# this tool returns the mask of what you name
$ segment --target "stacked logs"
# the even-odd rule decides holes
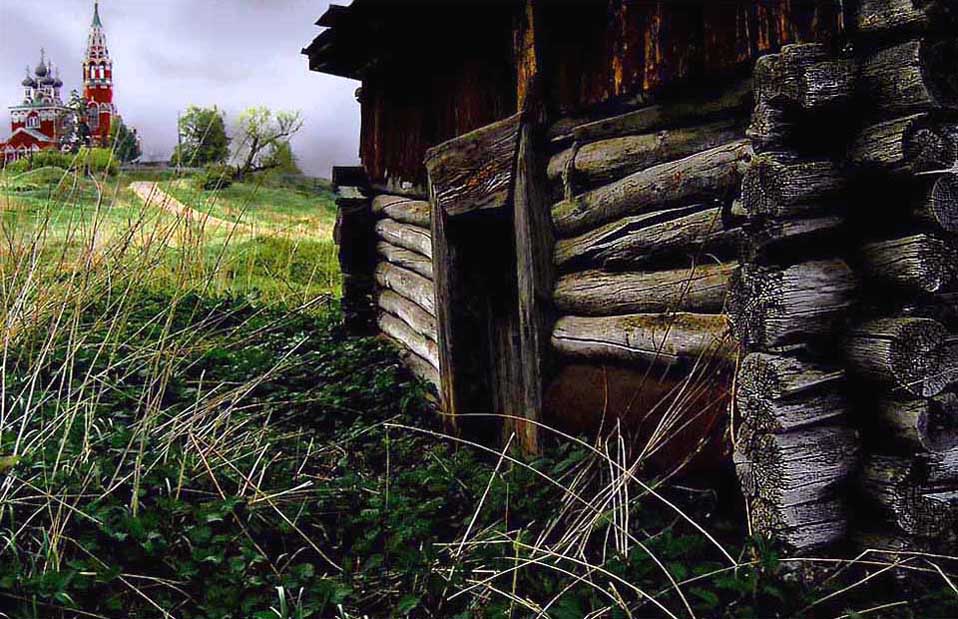
[[[860,208],[855,213],[855,264],[863,276],[867,303],[858,323],[849,330],[845,344],[845,356],[863,394],[858,406],[868,451],[860,478],[860,487],[871,512],[885,515],[881,537],[895,540],[894,547],[934,548],[953,540],[958,511],[958,397],[949,391],[956,377],[952,335],[958,328],[958,307],[953,294],[958,266],[958,175],[958,41],[954,37],[948,3],[887,0],[861,2],[854,16],[859,67],[858,88],[867,115],[848,151],[848,159],[862,182],[855,193]],[[873,208],[881,203],[880,216]]]
[[[741,266],[732,276],[729,309],[733,332],[747,353],[738,370],[736,397],[738,423],[734,429],[735,460],[753,532],[778,540],[794,551],[817,549],[840,540],[847,533],[849,513],[842,490],[857,466],[860,439],[849,423],[845,369],[825,362],[834,358],[833,337],[843,329],[856,296],[857,278],[833,242],[846,218],[841,199],[849,183],[839,155],[843,133],[830,127],[827,119],[844,108],[854,91],[855,62],[836,58],[821,44],[785,46],[780,53],[759,59],[755,69],[755,107],[748,133],[756,153],[744,175],[740,208],[747,216]]]
[[[372,199],[373,231],[376,259],[373,275],[375,283],[374,297],[379,330],[398,344],[408,367],[423,380],[439,388],[439,371],[438,334],[435,304],[430,219],[431,209],[428,201],[402,196],[381,194]]]
[[[559,273],[553,301],[560,316],[553,329],[552,344],[561,359],[583,363],[619,362],[669,366],[704,359],[730,360],[732,352],[724,310],[728,284],[741,234],[741,219],[732,213],[752,150],[744,134],[747,112],[742,103],[741,88],[698,104],[681,107],[655,106],[584,124],[567,131],[547,167],[555,196],[552,218],[556,234],[554,262]]]

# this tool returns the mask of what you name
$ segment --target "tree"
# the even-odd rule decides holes
[[[201,167],[209,164],[225,162],[229,155],[230,139],[227,135],[225,127],[225,113],[217,107],[207,108],[191,105],[180,118],[178,124],[180,142],[174,151],[172,159],[174,164],[192,167]]]
[[[86,104],[77,90],[72,90],[67,106],[70,110],[64,115],[60,141],[59,145],[62,151],[77,153],[81,147],[90,146],[91,133],[86,121]]]
[[[248,109],[241,114],[237,124],[237,135],[240,142],[238,153],[242,161],[237,170],[237,178],[241,179],[255,172],[277,168],[282,165],[282,149],[289,149],[290,157],[292,153],[288,142],[303,126],[302,114],[297,111],[279,111],[275,113],[266,107],[254,107]]]
[[[263,158],[263,165],[277,172],[285,174],[302,174],[296,157],[292,149],[290,142],[286,141],[280,143],[274,148],[272,152]]]
[[[115,157],[122,163],[126,163],[137,160],[142,155],[139,138],[135,129],[131,131],[125,124],[121,118],[115,117],[111,125],[109,139],[109,144],[113,149]]]

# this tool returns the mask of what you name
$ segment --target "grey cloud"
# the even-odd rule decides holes
[[[176,142],[176,113],[191,104],[217,105],[226,110],[231,122],[243,108],[255,105],[302,110],[305,120],[304,129],[293,143],[305,171],[327,177],[331,165],[356,165],[359,130],[359,107],[354,98],[357,82],[309,72],[300,49],[320,31],[313,23],[327,9],[328,1],[306,0],[102,0],[100,8],[115,64],[116,102],[126,122],[140,131],[147,155],[154,158],[167,158]],[[40,47],[44,47],[60,68],[66,91],[80,87],[80,64],[92,11],[92,0],[0,0],[0,117],[0,136],[7,136],[10,122],[5,108],[18,102],[24,65],[37,63]]]

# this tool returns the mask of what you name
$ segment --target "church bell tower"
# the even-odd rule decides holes
[[[93,19],[89,33],[86,54],[83,64],[84,97],[87,107],[86,121],[91,133],[94,144],[98,146],[107,146],[111,124],[116,113],[113,101],[113,67],[103,25],[99,12],[99,2],[95,2]]]

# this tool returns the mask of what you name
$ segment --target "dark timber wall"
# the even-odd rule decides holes
[[[323,19],[330,28],[308,49],[314,69],[363,79],[362,179],[341,172],[339,233],[347,320],[360,331],[383,333],[398,343],[411,369],[436,387],[453,430],[511,438],[534,452],[541,422],[579,433],[619,418],[646,454],[674,466],[699,449],[735,467],[752,529],[797,550],[818,549],[851,537],[866,547],[942,549],[958,536],[958,119],[958,9],[951,0],[913,0],[680,2],[617,0],[572,4],[529,0],[489,5],[473,16],[489,35],[477,40],[459,17],[419,4],[356,3]],[[337,44],[337,36],[376,36],[377,45]],[[502,421],[466,422],[474,413],[498,413]],[[443,34],[434,40],[420,37],[436,23]],[[394,32],[382,26],[386,15],[402,27]]]

